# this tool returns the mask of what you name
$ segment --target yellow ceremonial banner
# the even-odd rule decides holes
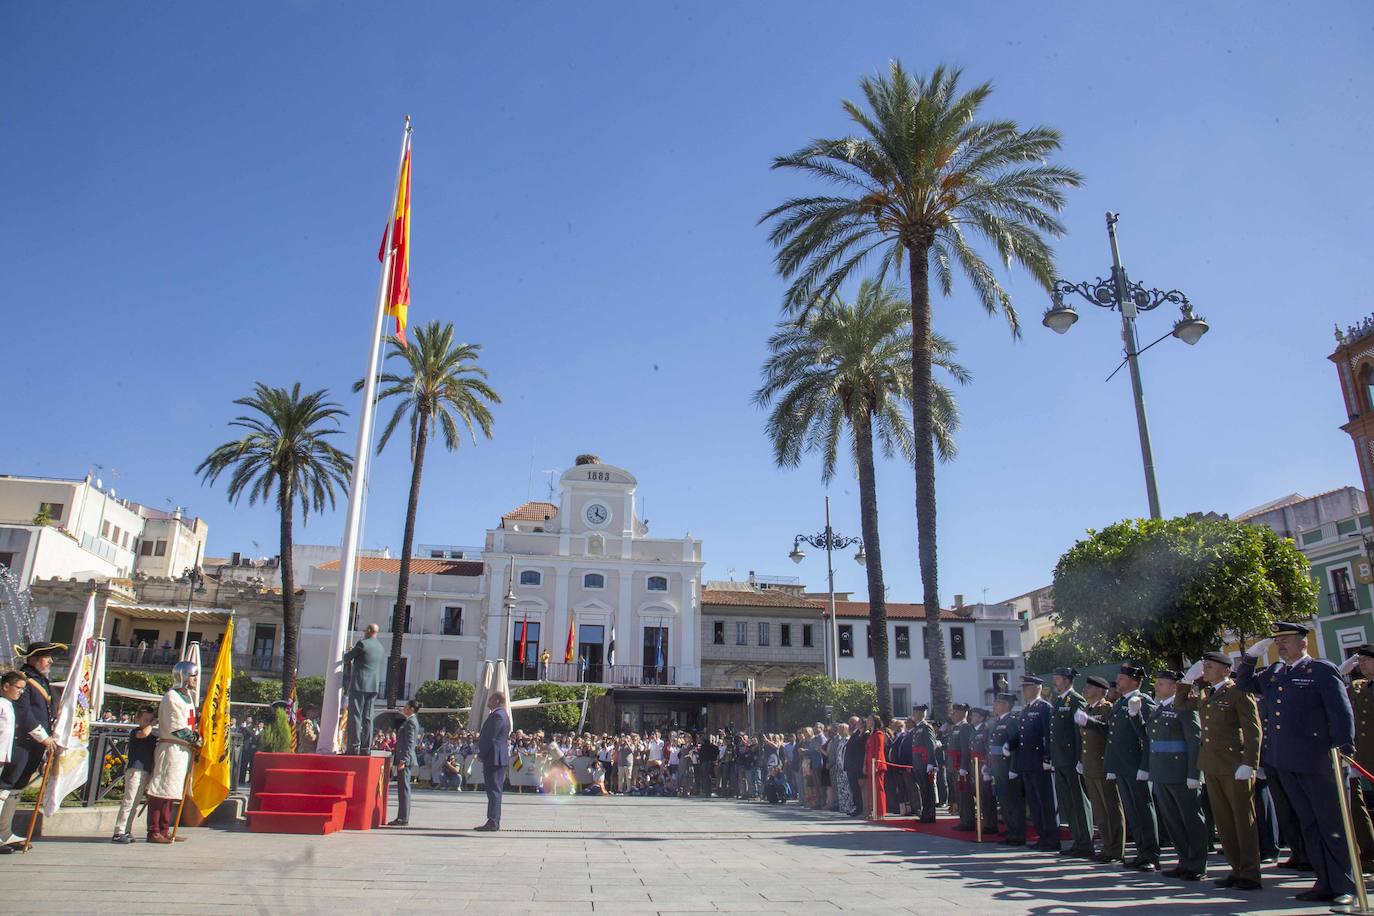
[[[190,796],[192,802],[202,815],[207,817],[228,795],[232,770],[230,729],[232,722],[230,707],[230,692],[232,675],[233,620],[227,623],[210,681],[202,686],[204,697],[198,727],[201,742],[200,755],[194,766]]]

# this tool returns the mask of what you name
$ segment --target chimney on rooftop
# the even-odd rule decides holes
[[[964,604],[964,596],[961,594],[954,594],[954,606],[956,611],[962,610]]]

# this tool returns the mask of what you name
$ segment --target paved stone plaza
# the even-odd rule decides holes
[[[1312,913],[1291,898],[1308,884],[1300,876],[1270,871],[1260,894],[1222,894],[1207,887],[1063,860],[1041,853],[1018,853],[856,823],[833,815],[726,800],[507,796],[505,831],[494,835],[470,832],[483,818],[485,798],[481,794],[417,792],[411,827],[309,838],[199,828],[187,831],[189,842],[172,847],[111,845],[106,837],[42,841],[29,854],[0,857],[0,912],[99,913],[459,913],[463,914],[721,912],[811,914],[838,910],[934,914],[1099,913],[1128,907],[1152,913]]]

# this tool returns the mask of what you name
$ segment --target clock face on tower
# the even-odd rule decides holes
[[[584,515],[587,522],[590,526],[597,527],[605,525],[610,516],[609,509],[604,505],[600,503],[590,503],[585,507]]]

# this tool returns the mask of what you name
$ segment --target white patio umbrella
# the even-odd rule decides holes
[[[475,684],[473,700],[469,715],[469,729],[473,731],[479,730],[485,715],[487,698],[492,690],[495,676],[494,662],[487,660]]]
[[[509,682],[506,663],[504,659],[496,661],[495,675],[493,690],[499,690],[505,698],[504,706],[508,719],[513,722],[511,718],[512,712]]]

